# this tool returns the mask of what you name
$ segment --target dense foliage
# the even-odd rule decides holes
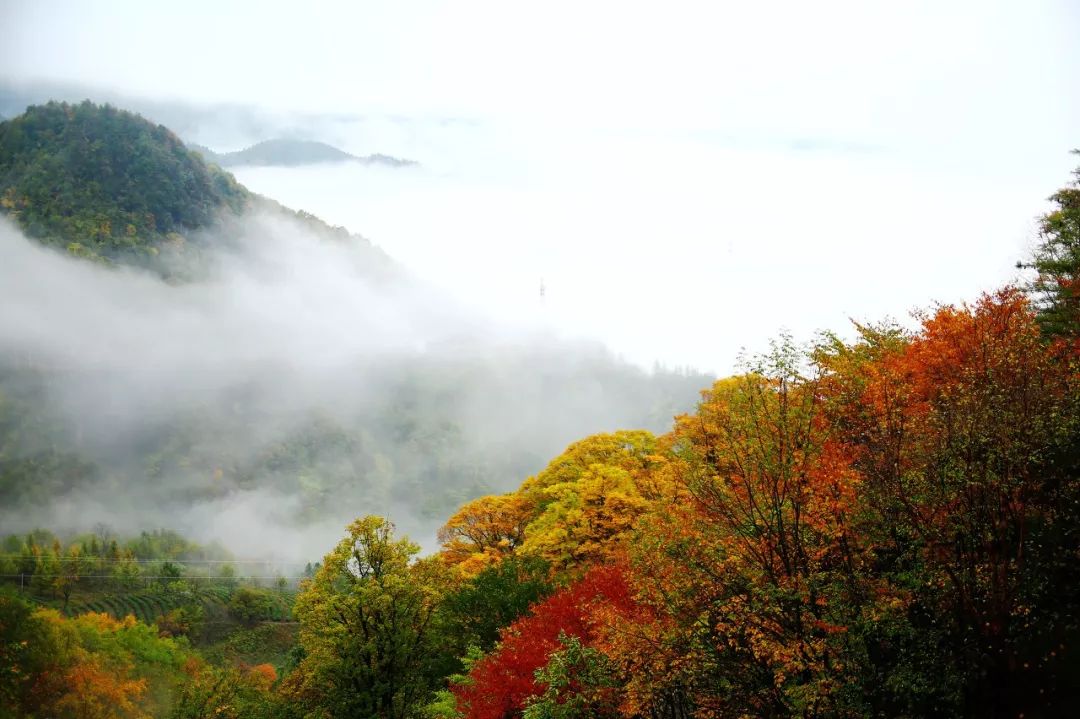
[[[251,197],[231,176],[205,163],[166,128],[110,106],[97,106],[87,101],[76,105],[54,102],[28,108],[24,114],[0,124],[0,208],[15,219],[29,235],[69,249],[72,253],[115,260],[143,262],[163,249],[182,247],[189,233],[212,224],[221,209],[240,210]]]
[[[530,616],[503,629],[499,644],[456,681],[457,710],[465,717],[512,717],[538,703],[526,716],[1065,716],[1076,703],[1080,667],[1072,649],[1080,638],[1077,511],[1080,507],[1080,358],[1070,344],[1042,336],[1036,310],[1018,290],[1005,289],[970,306],[943,307],[924,317],[921,330],[911,335],[891,326],[861,328],[861,339],[850,345],[828,336],[807,352],[784,339],[743,374],[714,384],[695,413],[678,418],[672,432],[653,441],[630,433],[594,437],[577,444],[514,494],[474,501],[451,519],[444,532],[444,560],[468,578],[481,557],[486,565],[532,555],[548,558],[569,588],[533,606]],[[575,605],[573,621],[548,614],[558,599],[585,591],[599,570],[620,573],[629,590]],[[597,492],[593,483],[603,477],[625,477]]]
[[[1037,308],[1018,289],[1006,288],[968,305],[938,307],[911,333],[889,325],[862,328],[851,344],[827,335],[807,349],[784,338],[739,374],[704,391],[697,412],[678,417],[671,432],[659,437],[640,431],[595,435],[574,444],[515,492],[473,500],[452,516],[440,534],[444,551],[425,559],[382,518],[359,519],[303,586],[296,603],[300,639],[293,660],[257,672],[236,661],[190,667],[177,696],[178,717],[214,708],[235,717],[645,717],[1068,716],[1079,700],[1080,663],[1073,652],[1080,633],[1080,357],[1073,342],[1044,335]],[[119,707],[138,706],[139,677],[121,663],[74,695],[89,702],[105,691]],[[264,599],[251,589],[234,594],[233,608],[246,623]],[[127,543],[167,556],[178,540],[163,533]],[[64,577],[59,555],[34,555],[44,577]],[[23,548],[50,539],[41,533],[25,538]]]
[[[105,614],[88,613],[68,620],[54,610],[33,608],[15,597],[0,594],[0,716],[32,719],[54,717],[117,719],[166,715],[173,702],[173,693],[187,680],[183,669],[191,658],[185,643],[159,637],[152,627],[137,622],[132,616],[118,621]]]

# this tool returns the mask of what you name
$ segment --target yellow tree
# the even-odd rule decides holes
[[[543,557],[557,569],[564,569],[610,558],[621,551],[622,545],[632,535],[635,520],[656,502],[673,502],[679,497],[679,491],[667,470],[666,461],[653,435],[646,431],[620,431],[615,433],[594,435],[573,444],[542,471],[524,482],[519,493],[530,499],[536,509],[534,517],[525,530],[521,552]]]
[[[546,503],[544,511],[528,526],[521,552],[541,556],[555,567],[561,568],[604,560],[619,552],[632,533],[636,519],[649,508],[650,504],[642,495],[631,473],[620,467],[594,463],[584,471],[576,481],[550,485],[541,491]]]
[[[481,497],[463,506],[439,532],[444,561],[456,566],[468,578],[516,551],[545,558],[557,570],[610,557],[630,535],[636,518],[657,501],[675,502],[680,492],[667,469],[655,437],[647,431],[621,431],[595,435],[574,443],[538,474],[527,479],[517,492],[504,495]]]
[[[448,563],[457,566],[463,575],[472,577],[485,567],[498,562],[504,556],[513,552],[524,540],[525,528],[533,515],[533,502],[517,494],[480,497],[466,504],[454,514],[438,532],[438,537],[443,546],[442,559]]]
[[[649,432],[641,430],[626,430],[594,435],[572,444],[542,471],[522,484],[519,493],[534,499],[540,509],[552,499],[543,495],[544,488],[556,485],[576,482],[593,465],[618,467],[628,472],[636,481],[643,480],[654,468],[658,460],[656,438]],[[650,488],[650,492],[661,492],[659,488]]]

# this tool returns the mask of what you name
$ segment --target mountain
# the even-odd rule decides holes
[[[198,144],[189,144],[190,149],[202,155],[204,159],[224,167],[237,166],[296,166],[321,163],[356,162],[369,165],[383,165],[393,167],[405,167],[418,165],[415,161],[397,158],[381,154],[375,154],[364,156],[355,156],[322,142],[290,139],[270,139],[239,151],[223,153],[218,153]]]
[[[54,102],[29,107],[22,115],[0,123],[0,212],[14,220],[28,236],[76,255],[110,264],[145,266],[173,278],[197,273],[208,244],[237,231],[235,225],[245,213],[260,211],[298,222],[317,237],[362,245],[373,268],[388,269],[389,259],[366,240],[339,227],[331,227],[309,213],[293,211],[246,189],[230,174],[186,146],[175,133],[136,114],[110,106],[85,101],[77,104]]]
[[[182,244],[186,235],[214,225],[221,212],[239,213],[251,204],[253,195],[222,170],[203,161],[166,128],[109,105],[99,106],[87,101],[76,105],[53,102],[28,108],[22,115],[0,123],[0,211],[14,219],[27,234],[47,244],[66,247],[75,254],[110,260],[146,258],[156,255],[164,246]]]

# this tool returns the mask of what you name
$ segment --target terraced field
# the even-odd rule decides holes
[[[108,595],[86,602],[69,606],[66,614],[74,615],[90,611],[107,613],[117,618],[121,618],[129,614],[146,623],[151,623],[171,610],[193,602],[190,595],[152,592]],[[210,603],[223,604],[227,599],[227,594],[222,598],[206,592],[195,600],[203,604]]]
[[[174,609],[195,603],[201,604],[209,614],[226,614],[231,590],[225,587],[201,588],[196,594],[160,592],[138,592],[127,594],[112,594],[79,603],[72,603],[65,612],[71,616],[91,611],[107,613],[116,618],[121,618],[131,614],[144,623],[150,623]],[[267,619],[271,621],[291,621],[291,609],[293,598],[291,594],[274,595]]]

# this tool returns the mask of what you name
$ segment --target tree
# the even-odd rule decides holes
[[[1078,500],[1078,378],[1074,356],[1068,348],[1043,342],[1039,320],[1022,293],[1008,287],[971,305],[941,307],[923,318],[921,331],[903,343],[868,333],[855,349],[831,351],[826,358],[832,423],[846,428],[862,483],[860,494],[879,574],[910,600],[899,634],[871,633],[871,656],[881,682],[869,681],[870,695],[881,697],[883,713],[925,713],[949,706],[981,716],[1015,716],[1074,701],[1076,674],[1058,646],[1077,640],[1080,579],[1072,557],[1079,548],[1076,527]],[[888,679],[899,676],[916,677],[898,692]],[[912,696],[911,687],[922,687],[923,697]]]
[[[500,630],[525,613],[532,604],[548,596],[555,589],[548,579],[549,565],[540,558],[510,556],[498,564],[488,567],[471,579],[454,588],[443,601],[441,611],[446,617],[449,632],[465,649],[472,644],[487,652],[496,644]]]
[[[278,674],[271,665],[263,664],[248,668],[230,667],[219,668],[206,665],[199,661],[191,661],[186,668],[188,677],[179,690],[170,715],[170,719],[203,719],[207,717],[220,717],[224,719],[276,719],[293,716],[280,696],[271,690]]]
[[[522,548],[522,553],[539,555],[559,569],[606,560],[621,551],[623,543],[631,536],[635,520],[648,509],[650,503],[642,496],[631,473],[620,467],[596,463],[584,470],[576,481],[551,485],[541,490],[547,504],[542,513],[528,525],[527,536]]]
[[[646,476],[656,460],[656,439],[649,431],[635,430],[593,435],[572,444],[537,475],[528,479],[522,485],[518,493],[536,500],[539,510],[553,499],[543,497],[543,489],[556,485],[576,482],[595,464],[621,468],[637,478]],[[646,492],[647,497],[659,493],[655,492]]]
[[[84,556],[80,545],[74,543],[69,549],[66,555],[59,560],[59,572],[54,584],[64,600],[64,609],[67,609],[71,593],[85,575],[89,573],[92,568],[90,564],[91,558]]]
[[[650,710],[689,690],[695,708],[721,715],[815,715],[834,710],[840,700],[834,695],[850,681],[851,664],[843,660],[846,633],[859,616],[859,605],[870,592],[857,570],[866,563],[865,549],[853,524],[860,478],[852,467],[849,451],[822,415],[816,374],[802,350],[786,337],[748,367],[748,374],[719,381],[707,392],[696,414],[677,418],[674,433],[664,440],[672,449],[671,469],[691,498],[685,506],[663,507],[641,524],[643,536],[634,543],[635,588],[659,618],[624,638],[613,639],[624,662],[635,706]]]
[[[29,605],[17,598],[6,593],[0,593],[0,719],[10,719],[29,714],[34,700],[34,691],[40,678],[60,657],[56,647],[58,642],[50,641],[43,624]]]
[[[243,586],[235,590],[229,602],[229,611],[247,624],[252,624],[260,620],[268,618],[273,608],[274,603],[273,598],[269,591],[262,589]]]
[[[57,580],[60,576],[60,563],[56,546],[52,548],[44,549],[37,549],[33,576],[31,580],[31,588],[39,595],[43,595],[47,592],[54,597],[57,589]]]
[[[472,665],[466,682],[453,687],[459,709],[467,719],[503,719],[523,711],[530,697],[543,694],[546,680],[536,672],[547,665],[552,655],[561,650],[570,638],[579,638],[588,647],[597,634],[593,616],[598,606],[606,604],[625,607],[631,603],[628,586],[621,565],[593,568],[578,581],[536,604],[528,614],[520,618],[500,632],[500,642],[495,650]]]
[[[180,644],[158,637],[154,628],[138,622],[132,616],[119,621],[103,613],[89,613],[69,619],[52,609],[32,609],[16,598],[0,595],[0,717],[52,717],[76,719],[145,719],[150,716],[163,716],[166,708],[160,704],[168,696],[186,656]]]
[[[1072,185],[1061,189],[1049,198],[1057,207],[1041,218],[1040,227],[1041,241],[1031,261],[1026,266],[1036,270],[1037,276],[1029,288],[1039,310],[1039,323],[1047,336],[1063,336],[1072,341],[1080,340],[1080,167],[1073,172],[1076,179]]]
[[[339,716],[386,719],[401,719],[418,716],[439,674],[439,643],[434,620],[438,603],[447,588],[447,569],[439,561],[411,562],[420,548],[407,539],[394,540],[392,524],[381,517],[369,516],[351,523],[346,537],[324,559],[313,580],[305,582],[294,611],[301,624],[300,641],[306,655],[292,680],[291,693],[312,710]]]
[[[609,559],[620,552],[622,543],[630,537],[635,519],[656,501],[677,501],[680,491],[663,470],[664,458],[658,455],[656,438],[647,431],[621,431],[591,436],[573,444],[536,476],[528,478],[515,493],[476,499],[462,507],[438,533],[443,545],[442,557],[467,578],[515,553],[541,557],[558,573]]]
[[[535,677],[538,684],[546,687],[543,693],[530,698],[523,714],[523,719],[595,719],[619,717],[618,689],[620,685],[614,665],[606,655],[594,648],[585,646],[580,638],[563,636],[559,637],[562,649],[552,654],[545,666],[537,670]]]
[[[456,512],[438,532],[438,537],[443,547],[442,557],[445,561],[458,567],[464,576],[472,576],[487,566],[496,563],[516,549],[524,539],[525,526],[533,515],[532,501],[517,494],[480,497],[469,502]]]
[[[112,566],[112,576],[119,588],[125,590],[132,590],[137,586],[140,573],[139,565],[129,550],[125,550],[123,556],[117,557]]]

